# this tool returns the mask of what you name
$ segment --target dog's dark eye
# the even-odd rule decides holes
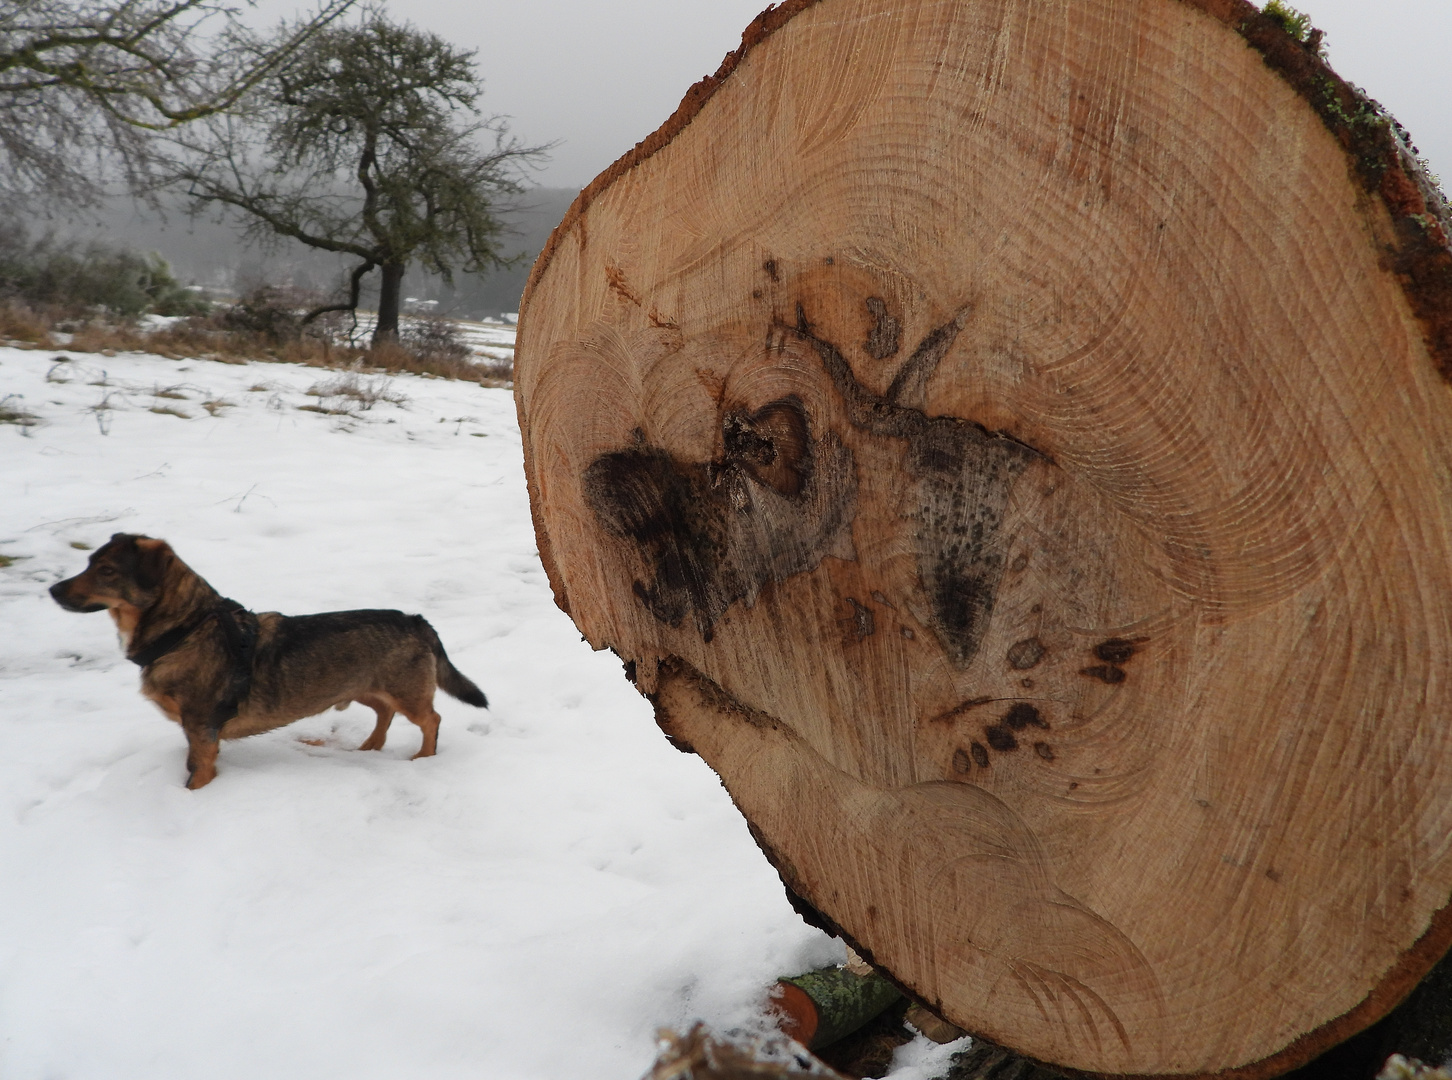
[[[98,576],[108,578],[112,578],[117,575],[117,571],[112,566],[102,566],[98,571]]]

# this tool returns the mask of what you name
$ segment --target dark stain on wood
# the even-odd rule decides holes
[[[960,748],[955,750],[952,760],[952,765],[954,772],[961,774],[967,774],[970,770],[970,759],[967,752]]]
[[[1122,668],[1112,665],[1097,665],[1081,669],[1080,674],[1103,682],[1110,685],[1121,683],[1126,679],[1126,673]]]
[[[1135,653],[1137,649],[1137,642],[1119,638],[1111,638],[1100,643],[1094,647],[1093,652],[1097,658],[1109,664],[1121,665],[1127,662]]]
[[[773,282],[778,282],[780,278],[777,264],[774,259],[768,259],[761,265]]]
[[[977,765],[982,768],[988,768],[990,761],[988,750],[981,743],[974,741],[971,745],[970,749],[972,758]]]
[[[873,319],[873,326],[866,339],[863,346],[868,355],[877,360],[883,360],[896,354],[899,351],[901,324],[890,312],[885,301],[878,297],[869,297],[866,301],[866,305]]]
[[[989,746],[993,749],[1000,752],[1010,752],[1018,749],[1018,742],[1013,733],[1005,726],[1000,724],[986,726],[984,733]]]
[[[1000,531],[1009,495],[1017,478],[1032,461],[1044,459],[1037,451],[1007,436],[954,416],[928,417],[922,410],[927,383],[969,319],[968,308],[929,333],[900,367],[885,395],[877,395],[861,384],[838,348],[815,333],[802,304],[796,305],[796,326],[777,325],[778,333],[798,335],[816,351],[855,428],[880,437],[905,440],[908,445],[907,468],[917,514],[912,539],[919,576],[930,603],[934,632],[953,665],[965,668],[977,654],[990,619],[1007,557]]]
[[[648,570],[631,588],[640,602],[657,620],[677,627],[689,615],[705,641],[711,641],[714,623],[734,601],[752,601],[764,586],[815,568],[826,554],[849,545],[856,493],[852,455],[831,432],[813,440],[806,411],[799,400],[790,396],[752,411],[740,408],[723,410],[721,456],[710,462],[683,461],[647,443],[642,432],[632,448],[601,455],[583,472],[583,500],[608,532],[633,544]]]
[[[1011,706],[1000,721],[1014,731],[1021,731],[1031,726],[1047,730],[1051,725],[1044,719],[1039,709],[1033,705],[1025,702],[1019,702]]]
[[[1046,761],[1051,761],[1055,760],[1055,754],[1051,746],[1047,742],[1039,741],[1033,744],[1033,748],[1037,756]]]
[[[1031,669],[1039,663],[1047,652],[1047,647],[1036,637],[1015,642],[1008,650],[1006,656],[1009,663],[1014,669],[1021,670]]]

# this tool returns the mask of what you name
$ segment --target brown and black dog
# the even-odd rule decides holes
[[[358,610],[289,617],[273,612],[253,613],[221,595],[177,557],[165,540],[119,532],[91,556],[85,572],[51,586],[50,593],[62,607],[75,612],[111,611],[127,657],[141,668],[143,694],[183,728],[189,744],[187,788],[201,788],[215,777],[219,740],[250,736],[356,701],[375,710],[378,724],[360,749],[381,750],[394,713],[401,712],[424,732],[419,757],[435,755],[440,717],[432,706],[436,687],[475,707],[487,707],[486,696],[451,664],[434,629],[422,617],[391,610]]]

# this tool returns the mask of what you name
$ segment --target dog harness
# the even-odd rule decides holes
[[[257,615],[230,598],[221,598],[216,604],[190,623],[165,632],[143,649],[128,658],[144,669],[176,649],[208,620],[215,618],[222,630],[231,663],[228,677],[210,718],[211,727],[218,728],[237,715],[241,701],[251,689],[258,628]]]

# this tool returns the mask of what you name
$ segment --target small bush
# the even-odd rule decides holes
[[[448,363],[471,360],[472,353],[455,322],[440,316],[426,316],[408,319],[400,328],[399,343],[403,348],[411,352],[421,361],[431,361]]]
[[[514,366],[512,360],[502,360],[489,358],[482,360],[475,365],[479,371],[481,384],[502,386],[507,385],[512,386],[514,377]]]
[[[488,386],[504,386],[512,381],[512,364],[477,358],[471,353],[466,354],[469,358],[435,354],[421,354],[396,343],[384,343],[370,349],[367,355],[371,363],[385,370],[405,372],[475,382]]]
[[[33,242],[21,226],[0,226],[0,299],[79,312],[98,309],[120,316],[132,317],[149,313],[164,315],[192,315],[206,310],[206,302],[177,282],[165,260],[155,252],[143,255],[97,243],[82,245],[48,236]]]
[[[213,320],[218,328],[260,338],[274,345],[297,340],[303,336],[304,328],[302,320],[308,308],[318,306],[315,296],[290,287],[263,285],[253,289],[234,305],[218,313]]]

